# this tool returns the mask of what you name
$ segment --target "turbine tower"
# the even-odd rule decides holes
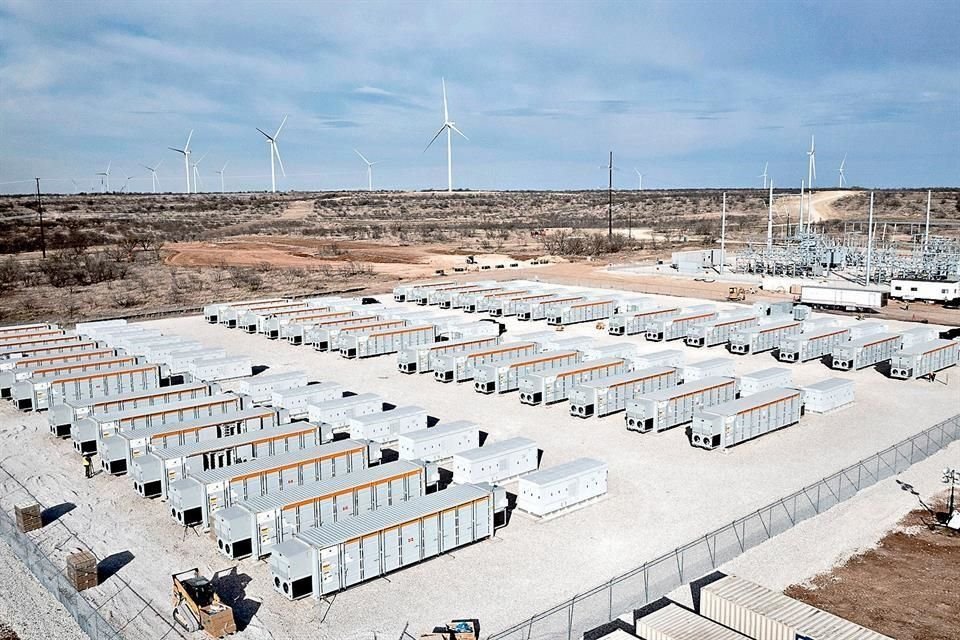
[[[220,175],[221,189],[221,194],[225,193],[224,182],[224,173],[228,162],[225,162],[221,169],[216,172]]]
[[[846,154],[845,154],[839,168],[839,187],[842,188],[844,187],[846,183],[845,172],[845,168]]]
[[[192,138],[193,130],[191,129],[183,149],[179,149],[171,147],[167,147],[176,152],[183,154],[185,165],[186,187],[185,193],[191,193],[190,176],[190,156],[191,152],[189,146]]]
[[[157,193],[157,189],[159,181],[157,176],[156,171],[162,163],[162,159],[156,163],[153,168],[146,165],[140,165],[142,166],[151,172],[152,182],[152,191],[154,194]]]
[[[813,134],[811,137],[811,145],[810,149],[807,153],[808,157],[808,179],[807,184],[810,191],[812,193],[814,182],[816,178],[815,148],[815,142]]]
[[[200,176],[198,166],[201,161],[205,158],[207,154],[206,153],[202,156],[192,164],[193,172],[193,177],[194,181],[193,185],[194,193],[198,193],[198,187],[200,183]]]
[[[768,172],[768,163],[765,163],[763,173],[758,176],[762,178],[763,180],[763,188],[765,189],[767,188]]]
[[[639,170],[635,168],[635,171],[638,176],[639,180],[639,183],[638,190],[641,191],[643,190],[643,175]]]
[[[110,170],[112,162],[113,161],[109,161],[106,170],[102,172],[98,172],[96,175],[105,177],[105,186],[104,193],[109,192],[110,190],[109,180],[110,176]]]
[[[443,106],[444,112],[444,120],[443,124],[434,137],[423,151],[426,152],[437,138],[445,131],[447,135],[447,157],[448,179],[448,193],[452,193],[452,132],[456,132],[467,141],[470,139],[456,127],[455,122],[450,120],[449,116],[445,85],[445,79],[442,77]]]
[[[272,192],[276,193],[275,162],[279,163],[283,176],[285,176],[285,172],[277,144],[277,139],[287,119],[286,114],[275,133],[272,137],[261,129],[257,129],[266,139],[270,147],[271,167],[271,188]]]
[[[368,161],[358,150],[354,149],[355,153],[360,157],[367,166],[368,182],[368,191],[372,191],[372,167],[381,161],[372,162]]]

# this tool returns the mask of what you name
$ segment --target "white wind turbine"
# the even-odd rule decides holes
[[[277,139],[284,125],[287,120],[287,116],[284,116],[283,120],[274,135],[272,137],[261,129],[257,128],[260,133],[265,136],[270,147],[271,161],[272,192],[276,193],[275,162],[279,163],[283,175],[285,176],[285,170],[279,152],[277,144]]]
[[[372,191],[372,166],[380,163],[380,161],[371,162],[366,159],[358,150],[354,149],[355,153],[360,157],[367,166],[368,182],[368,191]]]
[[[815,151],[815,142],[813,134],[811,137],[811,145],[810,149],[807,153],[808,157],[808,188],[812,191],[816,174]]]
[[[845,168],[846,154],[845,154],[839,168],[839,184],[840,188],[844,187],[846,183],[845,172]]]
[[[119,192],[124,193],[126,188],[127,188],[129,181],[135,178],[137,176],[127,176],[123,186]]]
[[[205,158],[207,154],[206,153],[202,156],[192,164],[193,172],[193,192],[198,194],[198,187],[200,184],[200,176],[198,166],[201,161]]]
[[[167,148],[180,153],[183,154],[185,165],[186,187],[186,192],[187,194],[191,193],[190,176],[190,156],[191,152],[189,147],[193,132],[191,129],[183,149],[179,149],[171,147]]]
[[[437,138],[446,130],[447,136],[447,153],[448,175],[448,193],[452,193],[452,131],[454,131],[463,137],[464,139],[469,141],[469,138],[464,134],[455,126],[455,122],[451,121],[449,117],[447,100],[445,86],[445,79],[442,78],[443,101],[444,115],[444,122],[440,129],[424,150],[425,153]]]
[[[768,164],[770,163],[765,163],[763,173],[758,176],[759,177],[763,178],[763,188],[765,189],[767,188],[768,172]]]
[[[105,177],[105,187],[104,192],[109,192],[110,190],[109,180],[110,176],[110,170],[112,161],[110,161],[105,171],[96,173],[97,176]]]
[[[217,173],[220,175],[221,189],[221,193],[225,193],[224,182],[224,173],[228,162],[225,162],[221,169],[215,173]]]
[[[159,182],[156,171],[162,163],[162,159],[156,163],[153,168],[146,165],[141,165],[149,171],[151,172],[152,182],[152,192],[157,194],[157,189]]]
[[[643,175],[639,170],[635,168],[635,172],[637,173],[639,179],[639,183],[638,190],[641,191],[643,190]]]

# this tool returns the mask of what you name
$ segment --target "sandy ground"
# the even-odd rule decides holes
[[[655,435],[626,432],[621,414],[582,422],[568,416],[566,403],[545,407],[523,407],[514,393],[495,397],[479,396],[468,385],[441,385],[428,376],[399,375],[393,356],[354,361],[205,324],[199,316],[150,322],[164,332],[191,336],[206,344],[223,346],[229,353],[246,354],[276,372],[303,368],[315,380],[337,380],[350,390],[380,393],[389,403],[421,405],[441,420],[472,419],[496,440],[520,434],[535,439],[544,451],[542,465],[548,467],[585,455],[605,460],[610,466],[610,492],[606,499],[557,519],[540,523],[516,514],[495,538],[347,591],[328,602],[288,602],[271,591],[267,563],[244,561],[238,565],[242,610],[255,613],[242,638],[311,638],[347,640],[398,636],[406,623],[418,632],[444,619],[479,616],[487,632],[497,631],[767,503],[960,411],[960,373],[938,376],[938,383],[893,381],[872,370],[840,374],[815,361],[794,366],[794,382],[805,385],[834,375],[856,381],[856,405],[830,415],[807,414],[801,424],[722,453],[692,449],[679,429]],[[135,495],[128,478],[99,477],[84,483],[79,464],[68,443],[51,441],[42,415],[19,415],[6,403],[0,407],[0,445],[11,452],[4,465],[26,481],[45,503],[58,504],[68,495],[79,507],[64,516],[102,556],[128,549],[136,556],[120,573],[161,609],[167,606],[170,573],[196,565],[206,573],[231,567],[206,537],[177,528],[160,501],[144,501]],[[679,347],[693,361],[723,354],[718,349],[703,351],[675,344],[648,343],[633,337],[644,352]],[[778,364],[769,353],[736,358],[738,374]],[[589,335],[602,343],[619,342],[588,324],[568,328],[564,335]],[[541,330],[546,325],[507,320],[509,332]]]
[[[811,198],[804,194],[804,222],[810,220],[817,222],[843,217],[832,205],[842,198],[848,197],[858,192],[852,191],[822,191],[816,190]],[[795,223],[799,218],[799,207],[800,195],[775,199],[775,211],[782,216],[789,214],[790,219]]]

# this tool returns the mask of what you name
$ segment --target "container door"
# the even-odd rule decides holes
[[[389,491],[389,484],[380,482],[375,487],[377,508],[382,508],[390,504],[389,499],[390,498]]]
[[[403,489],[404,482],[404,478],[395,479],[390,481],[390,489],[391,505],[402,501],[406,498],[404,488]]]
[[[348,587],[361,581],[362,579],[361,569],[362,565],[360,556],[361,550],[360,540],[358,539],[342,544],[342,567],[343,587]]]
[[[365,486],[358,489],[353,500],[349,495],[342,496],[344,501],[351,500],[355,503],[357,516],[373,509],[374,490],[374,486]]]
[[[474,503],[474,510],[475,526],[474,530],[475,540],[482,539],[490,535],[491,527],[488,498]]]
[[[406,565],[414,563],[422,559],[421,552],[421,538],[420,521],[418,520],[401,526],[401,553],[402,563]]]
[[[299,525],[299,517],[297,509],[282,509],[280,516],[280,540],[287,540],[300,530]]]
[[[392,528],[383,532],[382,537],[383,548],[382,546],[383,561],[382,572],[387,573],[400,567],[400,558],[399,554],[400,546],[400,532],[399,528]]]
[[[282,488],[296,485],[299,481],[299,470],[295,467],[291,467],[282,470],[280,474],[281,478]]]
[[[457,547],[457,514],[455,508],[441,513],[440,523],[441,527],[441,551],[445,552]]]
[[[334,546],[320,550],[320,589],[322,594],[331,593],[340,590],[343,586],[341,581],[338,551],[338,547]]]
[[[271,472],[263,475],[262,486],[262,494],[269,494],[274,493],[280,490],[282,483],[282,472]],[[256,479],[250,479],[248,482],[248,492],[252,495],[261,495],[257,493],[253,493]]]
[[[317,526],[321,526],[330,524],[336,522],[335,503],[333,498],[326,498],[316,503],[316,508],[319,514],[319,521],[317,522]]]
[[[422,522],[423,532],[423,552],[424,558],[435,556],[440,553],[439,522],[436,514],[423,518]]]
[[[379,536],[375,535],[364,537],[361,543],[362,565],[362,580],[370,579],[381,575],[381,562],[379,542]]]
[[[457,537],[459,545],[466,544],[474,539],[474,518],[472,505],[464,505],[457,509],[458,526]]]

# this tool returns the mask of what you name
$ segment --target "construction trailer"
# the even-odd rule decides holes
[[[133,391],[158,388],[167,375],[166,367],[156,364],[139,364],[135,365],[112,367],[95,371],[79,372],[58,376],[33,378],[16,383],[12,390],[12,398],[16,407],[24,411],[47,409],[64,401],[116,395]]]
[[[839,370],[857,370],[889,361],[900,352],[903,342],[903,336],[898,333],[880,333],[841,343],[833,347],[831,352],[830,367]]]
[[[419,497],[427,494],[427,473],[421,463],[401,460],[372,467],[320,481],[300,485],[280,492],[236,502],[231,506],[220,510],[214,515],[213,526],[219,551],[231,559],[253,558],[260,559],[270,554],[274,546],[309,528],[327,526]]]
[[[306,387],[308,383],[307,373],[300,370],[281,373],[271,374],[263,374],[236,379],[230,382],[229,388],[235,392],[250,398],[253,403],[266,404],[270,402],[274,392]]]
[[[274,546],[269,562],[275,591],[293,601],[311,595],[317,599],[464,546],[493,536],[496,506],[505,504],[505,491],[487,486],[460,485],[327,526],[305,529],[291,538]]]
[[[647,368],[657,366],[682,367],[685,361],[685,355],[683,351],[671,349],[641,354],[635,357],[631,358],[634,369]]]
[[[13,366],[16,361],[25,358],[39,357],[51,355],[85,351],[103,347],[105,343],[85,339],[61,344],[22,348],[16,347],[5,349],[0,349],[0,370],[4,370]]]
[[[912,379],[933,375],[942,370],[956,365],[960,359],[960,342],[955,340],[937,339],[932,341],[915,345],[907,349],[903,349],[893,357],[891,363],[890,376],[899,379]]]
[[[773,321],[731,333],[728,345],[729,352],[738,354],[759,353],[779,348],[782,341],[789,336],[800,335],[802,322],[791,319]]]
[[[751,638],[696,613],[673,602],[670,602],[664,606],[637,619],[635,625],[636,637],[652,640],[751,640]]]
[[[582,354],[575,350],[559,350],[514,358],[495,363],[480,365],[475,368],[474,375],[474,388],[477,392],[486,394],[511,392],[518,389],[521,377],[582,362]]]
[[[113,348],[102,348],[97,349],[50,356],[23,358],[9,361],[10,367],[0,369],[0,398],[10,398],[12,387],[16,382],[34,377],[41,377],[87,370],[94,370],[108,366],[117,366],[123,364],[137,364],[137,356],[117,356]]]
[[[426,462],[436,462],[450,459],[454,455],[463,451],[480,447],[480,429],[478,424],[471,421],[462,420],[445,423],[441,423],[431,428],[420,429],[397,435],[397,447],[399,458],[405,460],[422,460]]]
[[[421,407],[410,405],[355,417],[349,420],[349,434],[352,439],[363,439],[381,444],[396,442],[398,435],[427,428],[428,418],[426,410]]]
[[[305,422],[299,422],[273,426],[260,430],[250,431],[212,440],[206,440],[173,447],[153,448],[142,455],[133,458],[130,470],[135,490],[144,498],[158,497],[166,499],[172,482],[202,471],[227,467],[257,459],[280,455],[293,451],[316,447],[330,440],[323,437],[323,430],[320,426]]]
[[[516,318],[521,321],[533,321],[546,319],[551,312],[555,309],[562,306],[579,302],[587,302],[587,297],[583,295],[566,294],[555,297],[539,300],[531,300],[518,305],[517,308]]]
[[[854,340],[873,335],[889,332],[889,328],[886,323],[878,321],[866,321],[859,322],[849,327],[850,333],[850,339]]]
[[[351,418],[383,412],[384,399],[377,394],[366,393],[343,397],[308,405],[307,411],[309,420],[315,423],[326,423],[336,430],[349,428]]]
[[[497,298],[491,301],[487,310],[490,315],[494,317],[499,317],[516,316],[524,308],[529,305],[557,299],[563,296],[562,292],[554,290],[550,291],[531,292],[527,294],[504,298]]]
[[[702,408],[694,415],[691,427],[691,445],[706,449],[728,448],[779,429],[798,423],[803,413],[803,392],[797,389],[787,388],[778,388],[765,391],[743,398]]]
[[[918,344],[935,340],[940,336],[937,330],[927,327],[918,327],[902,332],[902,348],[908,348]]]
[[[56,341],[68,337],[75,341],[80,337],[72,334],[68,335],[63,329],[57,328],[51,328],[30,333],[24,333],[4,335],[0,335],[0,349],[20,346],[25,344],[30,345],[44,344],[46,340],[52,340]]]
[[[583,354],[584,360],[593,360],[612,357],[628,359],[635,358],[638,354],[638,344],[631,342],[620,342],[608,344],[600,344],[592,342],[579,349]]]
[[[437,305],[444,310],[463,308],[465,296],[476,296],[501,291],[503,287],[486,285],[488,286],[479,285],[474,287],[452,291],[447,291],[443,292],[439,295]]]
[[[830,640],[894,640],[889,637],[875,632],[845,619],[789,597],[778,591],[772,590],[736,576],[727,575],[700,588],[700,614],[722,626],[736,631],[756,640],[799,640],[803,639]]]
[[[436,360],[439,356],[454,352],[466,352],[477,351],[484,348],[498,345],[500,341],[499,335],[458,340],[454,340],[414,346],[404,348],[398,354],[398,368],[401,372],[411,374],[416,372],[421,373],[432,371]]]
[[[270,405],[272,406],[286,409],[293,420],[308,417],[310,404],[318,404],[328,401],[342,398],[344,390],[341,384],[330,381],[298,387],[272,391]]]
[[[302,338],[302,327],[316,322],[349,318],[359,315],[356,311],[350,309],[317,307],[308,310],[286,314],[276,314],[265,322],[263,334],[269,339],[289,339],[289,334],[295,325],[300,327],[299,337]]]
[[[567,399],[574,388],[581,384],[597,379],[628,372],[628,362],[623,358],[599,358],[528,374],[520,378],[518,386],[521,403],[532,405],[542,404],[552,404]]]
[[[379,445],[351,440],[340,440],[317,447],[303,449],[285,454],[253,460],[228,467],[198,472],[171,484],[167,495],[171,514],[182,526],[200,526],[205,530],[210,528],[215,513],[220,509],[240,501],[287,491],[295,487],[359,471],[380,460]]]
[[[546,319],[548,325],[561,326],[605,320],[612,316],[620,303],[620,299],[616,297],[602,297],[597,299],[587,300],[559,306],[551,306],[550,313]]]
[[[736,398],[738,385],[736,379],[727,377],[711,377],[692,382],[638,396],[627,403],[625,419],[627,430],[642,432],[660,432],[690,422],[696,413],[702,409],[730,401]]]
[[[829,378],[801,388],[803,392],[803,399],[805,410],[817,413],[827,413],[843,407],[853,403],[855,399],[854,381],[838,378]]]
[[[744,374],[739,377],[739,391],[741,396],[745,397],[765,391],[782,387],[789,387],[793,385],[792,378],[792,372],[788,369],[780,367],[771,367]]]
[[[320,327],[339,324],[349,324],[362,320],[376,320],[378,316],[371,314],[361,314],[351,310],[340,310],[338,311],[318,311],[279,320],[279,338],[284,340],[293,345],[307,344],[306,336],[311,332],[313,327]]]
[[[580,458],[557,466],[532,472],[518,479],[517,509],[537,517],[552,515],[580,506],[607,493],[608,465],[601,461],[588,458]]]
[[[275,303],[284,301],[280,298],[266,298],[262,299],[245,300],[232,302],[218,303],[214,303],[204,306],[203,313],[206,321],[211,324],[219,324],[222,320],[222,315],[225,310],[234,306],[244,308],[257,305]]]
[[[282,410],[260,407],[254,407],[180,422],[158,425],[141,429],[121,430],[101,440],[98,453],[103,470],[113,475],[122,475],[130,469],[134,459],[156,449],[161,449],[223,438],[237,434],[266,429],[289,422],[289,418]]]
[[[628,335],[636,335],[645,333],[648,325],[653,322],[663,320],[681,314],[681,306],[667,305],[648,309],[616,314],[610,318],[607,326],[609,335],[623,336]]]
[[[450,353],[438,355],[434,360],[434,376],[436,380],[443,382],[463,382],[473,378],[478,367],[497,364],[517,358],[531,356],[540,352],[540,347],[536,342],[528,341],[508,342],[497,345],[476,350],[472,349],[460,350]]]
[[[252,375],[252,360],[246,356],[226,356],[219,358],[207,358],[193,361],[188,364],[187,372],[195,379],[199,379],[207,381],[222,381],[237,378],[246,377]]]
[[[645,338],[650,341],[667,341],[685,338],[693,327],[716,318],[717,314],[716,309],[713,305],[697,305],[682,311],[678,314],[667,318],[651,321],[646,325]]]
[[[783,362],[804,362],[815,359],[820,359],[832,353],[837,346],[847,343],[849,338],[849,332],[848,328],[828,327],[815,330],[784,338],[781,342],[777,352],[778,359]]]
[[[111,396],[67,400],[51,407],[47,413],[48,424],[52,435],[62,438],[72,435],[77,423],[87,417],[119,412],[142,407],[162,405],[175,402],[207,397],[220,392],[217,383],[208,384],[202,381],[196,381],[182,384],[132,392]]]
[[[453,483],[471,483],[486,482],[498,484],[536,470],[539,463],[539,453],[536,441],[522,437],[515,437],[488,444],[484,446],[455,453],[452,458]]]
[[[960,281],[945,281],[941,280],[935,281],[894,279],[890,282],[890,297],[910,301],[947,302],[960,300]]]
[[[407,347],[436,343],[437,327],[432,324],[406,326],[393,329],[378,330],[367,333],[342,336],[339,345],[339,354],[345,358],[362,358],[395,353]]]
[[[710,347],[727,343],[734,332],[757,326],[759,322],[759,317],[754,311],[721,314],[716,318],[695,325],[690,328],[684,340],[687,345],[697,347]]]
[[[821,307],[851,310],[874,310],[882,308],[886,303],[888,292],[882,289],[873,289],[857,287],[820,285],[801,285],[800,303],[815,308]]]
[[[718,376],[723,377],[735,377],[735,362],[730,358],[720,357],[716,357],[688,364],[680,368],[682,383],[692,382],[706,378]]]
[[[167,361],[171,374],[187,374],[192,364],[192,363],[206,359],[216,359],[226,357],[226,352],[223,348],[215,347],[207,347],[198,349],[192,348],[187,348],[181,351],[171,351]]]
[[[286,300],[279,300],[279,301],[240,306],[231,306],[221,311],[220,324],[232,329],[238,327],[244,314],[251,312],[281,310],[298,305],[299,303]]]
[[[358,335],[380,331],[392,330],[402,328],[408,325],[408,320],[401,318],[366,320],[348,324],[318,327],[311,333],[311,344],[316,351],[339,351],[342,339],[349,335]]]
[[[586,418],[595,415],[601,417],[620,411],[625,410],[627,403],[638,395],[676,386],[678,382],[678,369],[674,367],[651,367],[615,375],[597,378],[577,385],[570,393],[569,411],[571,415],[582,418]]]

